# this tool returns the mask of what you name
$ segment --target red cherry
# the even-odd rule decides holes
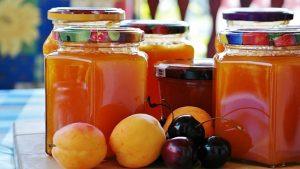
[[[174,137],[176,138],[169,139],[167,140],[162,148],[162,152],[161,154],[165,164],[169,167],[171,168],[178,169],[184,169],[193,168],[193,166],[196,160],[196,151],[193,150],[193,145],[192,141],[185,137]]]

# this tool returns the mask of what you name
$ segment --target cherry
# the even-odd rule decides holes
[[[203,167],[208,168],[219,168],[225,164],[229,158],[231,154],[231,146],[229,142],[222,138],[217,136],[212,136],[208,138],[204,144],[204,145],[198,147],[197,153],[197,157],[199,161],[200,160]]]
[[[199,145],[204,142],[205,138],[205,131],[203,127],[200,122],[197,121],[193,116],[189,115],[182,115],[177,117],[176,117],[170,125],[167,132],[169,138],[173,138],[175,137],[182,136],[186,137],[190,139],[194,142],[195,145]]]
[[[191,140],[185,137],[175,137],[171,139],[168,139],[162,148],[162,157],[166,165],[171,168],[179,169],[183,169],[193,168],[193,166],[195,162],[196,156],[196,152],[193,151],[193,145]]]

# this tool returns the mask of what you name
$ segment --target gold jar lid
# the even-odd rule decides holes
[[[58,8],[53,8],[48,11],[48,19],[53,20],[57,20],[75,22],[79,22],[98,21],[110,21],[119,22],[125,19],[125,11],[119,8],[107,8],[87,7],[56,7]]]

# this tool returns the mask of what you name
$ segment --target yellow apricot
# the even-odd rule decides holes
[[[110,137],[110,145],[112,149],[116,155],[117,160],[119,164],[125,167],[132,168],[137,168],[144,167],[150,164],[156,160],[160,156],[161,149],[166,140],[165,133],[158,120],[152,116],[145,114],[134,114],[122,120],[114,129]]]
[[[58,163],[62,167],[66,169],[90,169],[96,166],[105,158],[107,151],[107,147],[103,133],[99,129],[92,125],[85,123],[73,123],[63,127],[55,132],[53,139],[54,146],[52,150],[52,154],[54,158]]]

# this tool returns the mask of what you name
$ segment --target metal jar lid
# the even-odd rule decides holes
[[[259,21],[264,22],[275,21],[292,20],[293,18],[293,12],[285,8],[234,8],[226,10],[223,13],[223,18],[226,20],[230,20],[249,21]]]
[[[172,60],[164,61],[160,62],[155,65],[156,77],[161,78],[172,78],[176,79],[193,80],[212,80],[213,78],[213,73],[214,63],[212,58],[200,58],[202,59],[186,60]]]
[[[189,24],[188,26],[187,22],[181,21],[168,21],[150,20],[124,20],[126,21],[122,21],[120,25],[122,27],[133,27],[138,28],[144,31],[146,35],[147,34],[180,34],[185,33],[189,28]]]
[[[110,21],[119,22],[125,19],[125,11],[119,8],[107,8],[87,7],[56,7],[58,8],[53,8],[48,11],[48,19],[53,20],[58,20],[74,22],[78,22],[97,21]]]

